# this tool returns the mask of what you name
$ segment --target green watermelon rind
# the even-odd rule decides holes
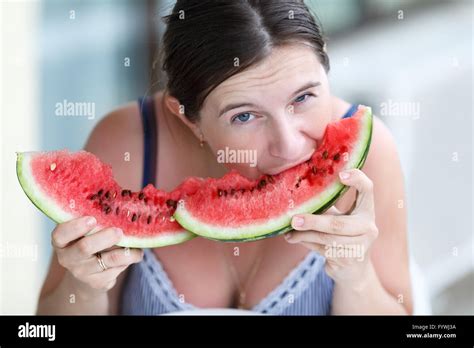
[[[124,236],[119,243],[116,244],[117,246],[133,248],[152,248],[161,247],[183,243],[198,236],[184,229],[181,232],[163,233],[156,237],[150,238],[144,237],[140,237]]]
[[[291,225],[284,228],[268,234],[255,237],[248,238],[242,239],[231,239],[223,240],[207,237],[205,238],[217,241],[230,242],[248,242],[255,241],[277,236],[293,230]],[[337,200],[342,197],[345,193],[350,187],[345,185],[341,185],[343,186],[339,192],[335,195],[333,199],[328,202],[322,207],[316,211],[312,212],[312,214],[321,214],[323,213],[336,203]],[[370,147],[371,137],[370,139],[367,148],[360,162],[356,168],[361,169],[365,162]],[[372,133],[372,127],[371,130]]]
[[[30,170],[30,159],[34,156],[35,152],[18,152],[16,165],[17,177],[22,188],[27,196],[33,204],[47,216],[57,223],[67,222],[75,217],[73,215],[61,209],[56,204],[55,206],[43,191],[39,185],[35,185],[33,175]]]
[[[246,226],[237,228],[229,228],[220,226],[216,226],[204,223],[193,217],[185,208],[185,202],[181,202],[178,206],[175,212],[174,217],[185,229],[205,238],[218,241],[233,242],[237,242],[254,241],[279,235],[292,230],[291,223],[292,216],[304,213],[311,213],[315,214],[322,213],[331,207],[349,188],[337,180],[327,188],[325,192],[319,195],[279,217],[259,224]],[[351,159],[344,168],[356,168],[360,169],[364,164],[370,147],[373,125],[373,119],[372,112],[370,107],[365,107],[365,112],[362,119],[364,123],[361,138],[358,142],[358,147],[353,150]]]
[[[52,201],[39,185],[35,185],[35,181],[33,175],[30,170],[30,160],[36,152],[18,152],[16,166],[17,177],[21,186],[29,200],[41,211],[55,222],[59,224],[69,221],[77,217],[65,211]],[[149,238],[145,237],[137,237],[125,235],[117,245],[118,246],[132,248],[150,248],[159,247],[182,243],[196,237],[196,235],[184,229],[180,232],[174,231],[170,233],[163,232],[158,236]],[[87,235],[93,234],[104,227],[98,226],[91,231]]]

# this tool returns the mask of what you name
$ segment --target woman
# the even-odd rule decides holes
[[[341,181],[351,189],[326,214],[294,216],[292,223],[295,231],[286,235],[248,243],[220,243],[197,237],[183,244],[143,251],[112,247],[120,240],[121,231],[110,227],[90,236],[84,236],[95,224],[94,218],[84,217],[58,225],[51,234],[54,253],[50,269],[40,296],[38,313],[125,314],[157,314],[198,307],[240,307],[260,312],[285,315],[315,314],[404,314],[412,312],[408,263],[403,177],[393,138],[381,121],[375,117],[372,145],[363,171],[355,170],[340,174]],[[168,78],[166,89],[138,103],[131,103],[112,112],[99,123],[90,136],[85,148],[112,165],[117,180],[123,186],[136,191],[149,182],[169,191],[188,176],[219,177],[232,167],[252,179],[263,173],[276,174],[309,158],[320,142],[327,124],[342,117],[350,117],[355,110],[349,103],[331,94],[328,82],[329,61],[320,28],[303,1],[201,1],[178,1],[170,15],[166,17],[168,25],[163,42],[163,68]],[[217,163],[216,152],[226,147],[257,152],[257,166],[246,163]],[[327,252],[335,245],[358,245],[359,254],[352,257],[337,257]],[[346,214],[356,198],[359,191],[356,207],[350,215]]]

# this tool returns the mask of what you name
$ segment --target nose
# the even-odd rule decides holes
[[[269,151],[270,155],[281,159],[286,162],[293,162],[298,160],[306,154],[305,150],[307,147],[307,139],[296,121],[289,120],[286,116],[276,119],[273,125],[270,136]]]

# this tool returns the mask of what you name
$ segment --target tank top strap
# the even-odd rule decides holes
[[[342,118],[346,118],[350,117],[355,114],[358,108],[358,105],[356,104],[352,104],[350,108],[347,111],[342,117]]]
[[[158,157],[157,135],[158,127],[158,123],[155,111],[155,107],[154,98],[149,96],[145,96],[138,99],[140,113],[144,132],[144,147],[143,164],[142,187],[144,187],[148,184],[152,184],[156,185],[156,168]]]

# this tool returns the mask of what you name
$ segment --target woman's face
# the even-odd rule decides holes
[[[201,110],[199,126],[205,140],[215,155],[218,161],[250,178],[256,178],[263,174],[276,174],[286,169],[309,159],[319,143],[332,114],[328,82],[325,70],[312,49],[304,45],[292,45],[274,49],[271,55],[259,64],[229,78],[213,90],[206,99]]]

